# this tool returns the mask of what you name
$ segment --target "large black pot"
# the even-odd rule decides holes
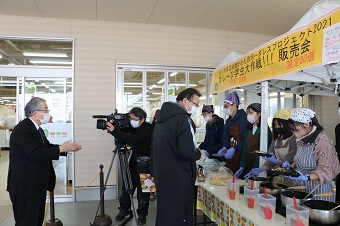
[[[296,199],[297,204],[302,205],[303,202],[307,200],[311,200],[313,196],[311,193],[305,200],[304,198],[309,194],[306,192],[290,190],[286,190],[282,192],[281,193],[281,204],[284,208],[287,205],[295,204],[293,202],[293,197],[297,198]]]
[[[267,193],[271,195],[276,197],[280,197],[281,192],[282,192],[289,187],[288,186],[283,184],[270,182],[264,182],[260,184],[260,192],[263,193],[264,193],[264,187],[268,188],[267,189]]]
[[[254,177],[256,178],[252,177],[249,177],[248,180],[249,187],[251,185],[251,181],[254,181],[254,188],[260,188],[260,185],[263,181],[264,182],[268,181],[268,178],[264,177]]]
[[[320,224],[339,224],[340,222],[340,210],[335,210],[329,211],[333,208],[340,204],[332,202],[321,200],[308,200],[304,202],[303,201],[303,206],[304,206],[309,209],[309,219],[314,222]]]

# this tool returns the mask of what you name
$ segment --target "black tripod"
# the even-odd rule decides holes
[[[127,156],[128,150],[125,144],[122,144],[119,140],[115,139],[116,148],[113,152],[113,156],[110,165],[105,181],[103,189],[101,196],[104,196],[104,193],[106,189],[106,187],[116,155],[118,154],[119,161],[120,167],[122,174],[123,184],[127,193],[129,194],[131,202],[132,210],[130,210],[129,217],[124,220],[120,225],[121,226],[125,225],[130,219],[134,217],[135,218],[136,226],[138,225],[133,199],[133,193],[134,191],[130,172],[129,165],[129,161],[131,157],[132,153],[132,150],[129,154],[129,156]],[[92,225],[90,222],[90,226],[94,226],[95,220],[98,214],[102,199],[103,201],[105,197],[101,197],[100,200],[96,213],[95,217],[94,222]]]

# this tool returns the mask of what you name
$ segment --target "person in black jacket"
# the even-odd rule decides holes
[[[214,154],[218,154],[216,153],[223,147],[223,143],[224,135],[223,137],[224,129],[224,121],[222,117],[221,119],[218,115],[214,114],[213,105],[204,105],[202,109],[202,115],[207,123],[206,124],[206,132],[204,141],[200,144],[199,148],[200,150],[204,150],[207,157],[211,158],[213,153]]]
[[[142,109],[138,107],[134,107],[129,111],[130,123],[134,129],[132,134],[123,132],[117,127],[116,127],[109,122],[106,122],[107,128],[116,139],[125,144],[130,145],[133,152],[132,156],[129,163],[129,167],[132,181],[133,185],[133,192],[137,187],[138,210],[137,208],[138,218],[138,224],[142,225],[146,223],[146,217],[148,214],[149,203],[150,193],[142,192],[141,184],[140,180],[139,173],[148,173],[150,172],[145,172],[145,168],[149,168],[145,164],[145,159],[150,160],[150,150],[153,127],[148,123],[145,120],[147,116],[146,112]],[[120,205],[119,209],[119,213],[114,220],[118,221],[122,221],[126,216],[130,214],[131,208],[131,202],[129,194],[126,190],[124,183],[123,185],[122,192],[119,199]]]
[[[67,152],[80,150],[82,146],[74,142],[67,141],[60,145],[51,144],[47,139],[44,132],[40,126],[48,122],[50,118],[48,107],[45,100],[38,97],[33,97],[26,105],[24,110],[26,118],[17,124],[12,131],[10,138],[10,149],[9,164],[7,184],[7,190],[9,193],[13,208],[13,212],[15,221],[15,226],[41,226],[44,221],[46,193],[47,191],[53,191],[55,187],[56,177],[54,169],[52,164],[52,160],[58,160],[60,155],[66,155]]]
[[[197,147],[194,135],[195,129],[195,125],[189,116],[193,116],[197,113],[199,106],[199,98],[201,95],[199,91],[192,88],[188,88],[180,93],[176,98],[177,102],[166,102],[162,105],[161,110],[157,118],[157,122],[154,129],[153,140],[153,172],[157,193],[157,205],[156,226],[178,226],[180,225],[193,226],[193,209],[194,187],[196,176],[196,160],[200,159],[201,154]]]

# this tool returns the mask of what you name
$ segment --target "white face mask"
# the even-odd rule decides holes
[[[191,111],[190,111],[185,107],[187,109],[187,113],[192,115],[191,116],[191,117],[195,116],[197,113],[199,108],[195,106],[192,106],[189,100],[189,103],[192,107]]]
[[[50,118],[51,117],[49,113],[42,114],[44,116],[44,118],[42,120],[38,118],[41,123],[41,124],[45,124],[49,122]],[[40,112],[37,113],[40,113],[41,114]]]
[[[130,119],[130,123],[133,128],[138,128],[139,126],[139,121],[131,120]]]
[[[340,108],[339,106],[338,111],[339,117],[340,115]]]
[[[232,110],[231,112],[231,109],[229,107],[225,109],[225,113],[229,116],[232,116],[233,112]]]
[[[247,118],[248,122],[252,124],[254,124],[256,122],[257,118],[255,115],[249,114],[248,113]]]
[[[205,117],[204,116],[204,120],[207,122],[211,120],[211,118],[209,115]]]

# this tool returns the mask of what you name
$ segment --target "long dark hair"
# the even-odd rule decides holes
[[[273,118],[272,122],[272,126],[273,140],[276,140],[278,138],[280,134],[277,133],[275,129],[275,121],[279,122],[278,123],[278,124],[282,124],[283,126],[284,133],[283,135],[283,139],[284,139],[291,136],[292,134],[290,127],[288,123],[288,120],[286,120],[278,118]]]

